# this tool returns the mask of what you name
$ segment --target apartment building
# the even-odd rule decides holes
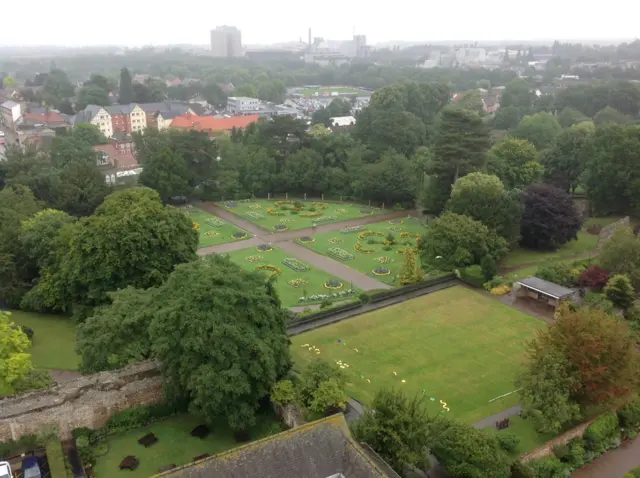
[[[243,56],[241,33],[236,27],[223,25],[225,26],[219,26],[210,32],[211,52],[213,57],[239,57]]]
[[[240,115],[255,114],[259,110],[260,106],[260,100],[255,98],[243,97],[227,97],[227,108],[230,113],[234,115]]]

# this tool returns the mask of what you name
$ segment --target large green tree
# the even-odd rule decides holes
[[[518,125],[512,132],[513,136],[527,140],[535,146],[540,151],[552,146],[557,136],[563,131],[555,116],[549,113],[541,112],[523,118]]]
[[[88,105],[95,105],[106,106],[110,104],[110,99],[106,90],[94,85],[86,86],[79,89],[77,93],[76,106],[77,111],[82,110]]]
[[[533,93],[532,88],[526,80],[522,79],[514,79],[506,84],[504,91],[500,99],[500,104],[501,108],[506,107],[514,107],[521,108],[526,110],[531,108],[535,97]]]
[[[11,321],[11,316],[7,313],[0,311],[0,356],[0,391],[4,394],[10,394],[14,392],[16,387],[32,372],[33,368],[31,361],[31,356],[28,352],[31,345],[29,340],[22,330]]]
[[[586,159],[589,143],[595,131],[591,123],[582,123],[582,124],[571,127],[561,133],[556,139],[552,147],[546,150],[542,157],[541,161],[545,169],[545,177],[548,182],[566,191],[574,192],[580,182],[585,167]]]
[[[99,206],[110,191],[110,188],[106,185],[104,176],[94,162],[72,162],[63,167],[60,171],[57,179],[53,184],[53,206],[74,216],[80,217],[89,215]]]
[[[617,229],[612,238],[604,244],[598,257],[598,261],[602,267],[614,274],[623,274],[628,276],[636,289],[640,288],[640,241],[629,227]]]
[[[210,256],[205,259],[178,266],[165,284],[158,288],[153,307],[153,320],[149,329],[153,354],[160,360],[168,397],[188,397],[190,410],[211,422],[216,418],[225,418],[233,429],[242,430],[254,424],[259,400],[268,395],[273,385],[288,371],[291,364],[286,324],[288,315],[281,305],[271,283],[266,283],[261,275],[247,272],[221,256]]]
[[[520,221],[522,214],[519,193],[513,194],[507,191],[498,177],[481,173],[472,173],[458,180],[453,186],[450,198],[446,206],[446,210],[461,215],[467,216],[487,226],[510,243],[516,242],[520,233]]]
[[[151,154],[144,159],[144,168],[139,178],[140,184],[156,190],[159,194],[163,201],[168,202],[172,197],[181,196],[188,196],[191,191],[189,184],[189,172],[184,158],[167,147],[164,148]]]
[[[507,189],[517,188],[521,189],[540,180],[542,175],[543,169],[539,161],[539,155],[535,147],[529,141],[513,137],[507,136],[494,145],[487,153],[487,172],[494,174],[501,180]]]
[[[135,95],[133,87],[132,78],[130,71],[125,67],[123,67],[120,72],[119,93],[118,98],[120,104],[128,104],[134,101],[134,97]]]

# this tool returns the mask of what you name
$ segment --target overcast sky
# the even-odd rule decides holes
[[[602,39],[625,39],[640,36],[640,0],[610,0],[603,2],[576,0],[539,0],[531,3],[502,0],[485,2],[468,0],[446,1],[402,0],[387,1],[343,0],[325,0],[310,2],[295,0],[195,0],[187,1],[113,0],[102,4],[76,0],[57,2],[49,0],[30,0],[24,5],[11,1],[2,11],[14,20],[3,21],[0,30],[0,45],[66,45],[71,46],[116,44],[132,46],[176,44],[180,43],[207,44],[210,29],[222,24],[233,25],[241,29],[244,44],[262,44],[296,40],[301,37],[306,41],[310,26],[314,35],[336,40],[351,38],[354,27],[357,33],[365,34],[369,44],[394,40],[416,41],[479,40]],[[15,7],[17,17],[10,13]]]

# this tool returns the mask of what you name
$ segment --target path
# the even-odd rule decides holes
[[[495,427],[496,422],[503,420],[510,417],[518,415],[521,413],[522,407],[518,405],[508,409],[491,416],[485,418],[474,423],[473,427],[480,429],[483,429],[487,427]]]
[[[587,465],[579,469],[572,474],[572,478],[622,478],[627,472],[636,467],[640,466],[640,438],[637,438],[633,441],[624,443],[618,448],[610,451],[606,453]]]
[[[264,243],[265,241],[257,237],[254,237],[249,239],[233,242],[226,243],[217,245],[205,247],[198,249],[197,254],[199,256],[205,256],[213,254],[218,254],[227,253],[246,248],[259,245]]]

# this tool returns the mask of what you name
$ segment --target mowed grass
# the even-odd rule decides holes
[[[292,258],[296,257],[274,246],[270,252],[259,252],[253,247],[236,251],[226,254],[233,262],[250,271],[255,271],[260,265],[274,265],[281,270],[276,282],[276,289],[284,307],[302,306],[322,302],[320,301],[299,303],[298,299],[306,293],[307,296],[318,294],[330,294],[336,291],[325,288],[324,283],[329,280],[339,280],[339,279],[296,258],[300,262],[310,267],[310,271],[302,272],[297,272],[282,263],[285,258]],[[296,279],[304,279],[308,284],[293,288],[288,282]],[[263,258],[258,262],[251,262],[246,259],[251,256],[259,256]],[[351,288],[351,284],[340,281],[344,284],[340,290],[346,290]],[[356,297],[360,290],[354,287],[356,293],[352,297]],[[270,272],[264,271],[265,279],[269,276]]]
[[[173,464],[180,466],[192,462],[195,457],[207,453],[215,455],[240,445],[235,442],[233,433],[224,422],[213,424],[212,432],[208,437],[201,439],[190,436],[190,431],[203,422],[190,415],[179,415],[152,424],[148,426],[107,438],[108,452],[103,456],[99,457],[93,469],[97,478],[125,477],[130,478],[145,478],[155,475],[161,467]],[[258,423],[250,431],[252,441],[280,432],[282,428],[273,413],[264,413],[258,416]],[[133,471],[119,469],[119,463],[128,455],[135,455],[140,461],[139,467]],[[158,442],[147,449],[136,441],[151,432],[158,436]]]
[[[450,288],[293,337],[292,350],[296,370],[302,370],[309,361],[320,358],[334,364],[339,360],[350,365],[344,370],[348,379],[347,391],[349,395],[369,405],[376,391],[382,388],[397,387],[409,393],[427,396],[429,413],[440,413],[443,409],[440,399],[446,403],[452,416],[471,423],[518,404],[517,393],[490,403],[491,399],[515,390],[514,380],[521,366],[526,342],[535,336],[535,331],[547,326],[533,317],[513,309],[482,293],[460,286]],[[320,355],[307,349],[312,345],[320,349]]]
[[[220,206],[225,207],[228,211],[241,217],[267,230],[274,232],[283,232],[311,228],[314,223],[318,225],[333,223],[385,213],[390,211],[361,205],[331,202],[291,200],[271,201],[260,199],[250,202],[242,201],[228,201],[219,203]],[[294,201],[303,204],[301,211],[296,211],[293,205]],[[273,215],[268,213],[269,208],[281,215]],[[313,217],[303,217],[306,215],[316,215]]]
[[[253,237],[249,233],[213,215],[196,208],[186,208],[190,218],[194,223],[198,223],[199,227],[199,248],[212,246],[230,242],[237,242]],[[234,234],[239,235],[239,237],[234,237]],[[219,227],[213,224],[221,224]]]
[[[18,325],[26,326],[34,330],[32,345],[29,351],[32,356],[32,362],[35,368],[43,369],[76,370],[79,365],[79,356],[75,353],[76,339],[76,323],[69,317],[57,315],[33,313],[18,311],[12,311],[11,320]]]
[[[509,268],[525,265],[541,263],[549,260],[574,258],[586,256],[591,252],[595,250],[598,240],[598,235],[590,234],[585,231],[578,232],[578,239],[570,241],[556,251],[540,251],[517,247],[510,251],[502,262],[500,267]]]
[[[519,416],[513,416],[509,418],[509,427],[499,431],[492,427],[488,427],[486,430],[496,434],[505,433],[511,433],[516,435],[520,440],[517,448],[513,455],[517,457],[532,451],[554,438],[557,435],[551,434],[541,434],[536,431],[532,421],[523,419]]]
[[[313,243],[305,243],[298,240],[299,244],[339,262],[388,284],[398,286],[396,276],[400,273],[404,257],[403,252],[407,243],[414,247],[417,241],[416,236],[425,232],[426,227],[417,220],[408,218],[385,221],[365,226],[364,231],[380,233],[379,236],[367,236],[361,240],[361,232],[343,234],[338,231],[313,235]],[[354,259],[341,261],[327,251],[332,248],[340,248],[353,255]],[[383,250],[383,242],[389,233],[393,234],[397,242],[392,246],[390,251]],[[386,268],[391,272],[387,275],[375,275],[373,270],[380,267]],[[353,249],[359,242],[361,248],[376,251],[372,253],[364,253]],[[391,263],[381,263],[376,260],[383,258],[392,259]],[[375,240],[376,244],[368,244],[368,240]],[[403,232],[408,233],[408,237],[401,237]],[[337,240],[343,242],[336,243],[330,242],[330,240]],[[415,258],[419,262],[418,253]]]

